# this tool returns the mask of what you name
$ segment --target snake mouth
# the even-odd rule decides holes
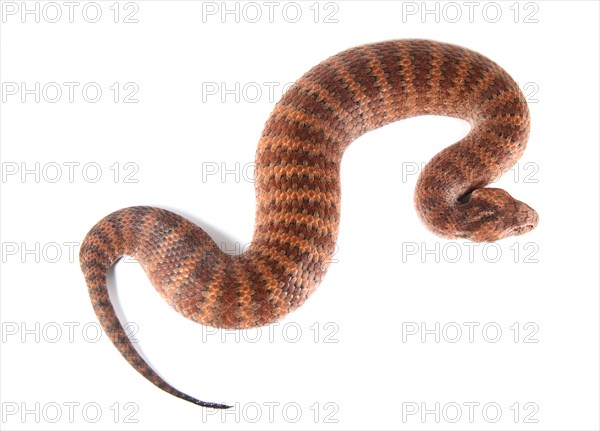
[[[534,229],[537,226],[534,224],[528,224],[519,226],[513,228],[510,232],[511,235],[521,235],[530,231]]]

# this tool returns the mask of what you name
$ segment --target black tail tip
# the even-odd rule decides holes
[[[199,401],[194,404],[196,404],[206,408],[221,409],[229,409],[233,407],[228,405],[216,403],[207,402]]]
[[[203,407],[207,408],[220,409],[228,409],[232,407],[232,406],[217,403],[207,402],[202,401],[185,394],[182,394],[184,395],[179,398],[181,398],[194,404]]]

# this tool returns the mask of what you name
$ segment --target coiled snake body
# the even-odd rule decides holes
[[[537,225],[537,212],[500,189],[483,188],[516,163],[525,149],[530,123],[527,103],[517,85],[505,71],[489,59],[471,50],[448,44],[424,40],[397,40],[361,46],[344,51],[317,65],[297,81],[278,102],[265,125],[256,154],[255,181],[257,206],[254,236],[248,251],[236,256],[223,253],[207,233],[193,223],[172,212],[152,207],[131,207],[114,212],[95,225],[81,244],[80,261],[95,311],[107,335],[130,364],[155,385],[169,393],[198,405],[223,408],[227,406],[200,401],[170,386],[144,360],[130,342],[111,304],[106,281],[107,270],[123,255],[135,256],[162,297],[184,316],[203,324],[223,328],[245,328],[273,323],[302,304],[324,277],[338,232],[340,213],[340,164],[345,148],[362,133],[404,118],[427,114],[457,117],[468,121],[473,129],[464,139],[438,153],[423,170],[416,185],[415,206],[424,224],[439,236],[489,242],[531,230]]]

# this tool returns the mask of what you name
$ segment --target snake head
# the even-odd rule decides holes
[[[493,242],[511,236],[520,235],[532,230],[538,225],[538,216],[536,211],[524,203],[515,199],[504,190],[495,188],[479,188],[459,199],[459,207],[463,215],[460,221],[460,230],[465,233],[465,237],[478,242]]]

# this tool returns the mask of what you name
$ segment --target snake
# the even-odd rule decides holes
[[[225,404],[202,401],[174,388],[163,379],[135,349],[116,313],[107,288],[107,273],[121,257],[130,256],[137,260],[162,298],[183,316],[201,324],[218,328],[249,328],[272,324],[303,304],[326,275],[337,238],[341,204],[340,165],[345,149],[358,137],[374,129],[399,120],[422,115],[437,115],[464,119],[471,127],[463,139],[443,149],[424,166],[415,184],[414,207],[425,228],[444,238],[491,242],[531,231],[538,223],[537,212],[502,189],[486,187],[515,164],[526,148],[530,127],[530,116],[526,99],[518,85],[505,70],[484,55],[458,45],[423,39],[398,39],[356,46],[334,55],[309,70],[283,94],[265,123],[256,151],[254,181],[256,200],[255,226],[251,243],[241,254],[226,254],[202,228],[174,212],[154,207],[138,206],[120,209],[100,220],[81,242],[79,257],[93,308],[105,333],[129,364],[153,384],[170,394],[203,407],[228,408]]]

